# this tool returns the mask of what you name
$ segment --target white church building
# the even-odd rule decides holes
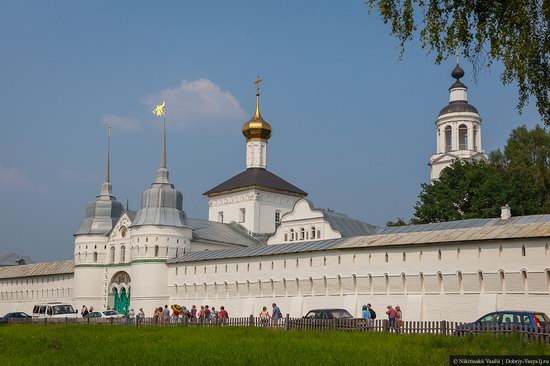
[[[267,153],[272,127],[260,114],[260,94],[257,88],[255,114],[242,128],[246,141],[246,170],[205,192],[209,207],[208,220],[188,218],[182,206],[182,195],[170,181],[166,153],[166,129],[163,130],[160,165],[153,183],[142,193],[140,209],[136,212],[126,210],[113,194],[110,178],[110,152],[107,158],[105,178],[98,196],[87,204],[85,217],[74,235],[74,260],[0,267],[0,315],[10,311],[31,311],[34,304],[55,301],[71,303],[76,309],[86,305],[99,309],[114,308],[124,312],[131,308],[143,308],[150,317],[154,308],[165,304],[225,306],[231,316],[247,316],[274,302],[289,316],[302,316],[311,308],[342,307],[359,317],[361,305],[371,303],[381,316],[387,304],[400,305],[406,320],[431,320],[470,321],[487,312],[499,309],[531,309],[550,313],[550,215],[511,217],[508,206],[503,207],[501,217],[384,228],[368,224],[341,213],[315,207],[305,192],[267,169]],[[460,80],[464,73],[458,64],[451,74],[457,81],[450,87],[450,102],[436,118],[436,152],[431,159],[431,179],[437,179],[443,169],[457,159],[486,159],[481,146],[481,116],[467,100],[467,88]]]

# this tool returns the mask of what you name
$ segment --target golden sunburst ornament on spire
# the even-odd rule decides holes
[[[254,82],[256,86],[256,107],[255,112],[252,118],[242,126],[242,134],[246,137],[247,141],[254,140],[260,140],[267,141],[271,136],[272,128],[270,124],[262,117],[260,110],[260,104],[259,100],[260,94],[260,85],[263,81],[258,74],[258,76]]]

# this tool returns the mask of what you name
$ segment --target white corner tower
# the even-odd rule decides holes
[[[457,59],[457,63],[451,74],[455,81],[453,85],[449,88],[450,96],[449,104],[441,110],[435,122],[436,128],[436,154],[432,155],[429,164],[431,168],[431,180],[435,180],[439,178],[444,168],[448,167],[456,160],[486,160],[487,158],[482,149],[481,142],[481,126],[482,120],[476,108],[472,105],[468,103],[467,92],[467,87],[460,80],[464,75],[464,71],[460,66]]]
[[[169,174],[166,161],[166,125],[164,122],[163,131],[160,166],[157,171],[155,182],[142,193],[140,209],[137,213],[130,227],[131,245],[131,261],[132,301],[134,309],[141,307],[149,309],[162,304],[168,303],[169,296],[166,284],[168,280],[168,270],[167,261],[181,254],[190,247],[192,236],[192,230],[188,225],[186,215],[182,208],[183,202],[183,196],[181,192],[177,191],[169,180]]]

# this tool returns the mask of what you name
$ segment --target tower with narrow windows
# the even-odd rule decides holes
[[[485,160],[487,157],[482,149],[481,141],[481,126],[482,120],[476,108],[472,105],[468,103],[467,92],[468,88],[460,80],[464,75],[464,71],[457,62],[457,63],[451,74],[455,81],[449,89],[450,95],[449,104],[441,110],[435,122],[436,128],[436,153],[432,155],[429,164],[431,168],[431,180],[435,180],[439,178],[443,170],[450,165],[456,160]]]
[[[258,77],[256,81],[256,107],[252,118],[242,125],[242,132],[246,140],[246,170],[234,176],[204,193],[208,197],[209,209],[209,220],[224,223],[236,223],[243,227],[252,236],[267,237],[275,231],[283,214],[290,212],[298,199],[305,197],[307,193],[271,172],[267,168],[267,146],[272,133],[272,125],[264,119],[260,111],[260,90],[259,86],[262,80]]]

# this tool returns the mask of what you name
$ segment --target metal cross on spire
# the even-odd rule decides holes
[[[260,79],[260,78],[259,74],[254,82],[256,85],[256,91],[258,95],[260,91],[260,83],[264,80]]]

